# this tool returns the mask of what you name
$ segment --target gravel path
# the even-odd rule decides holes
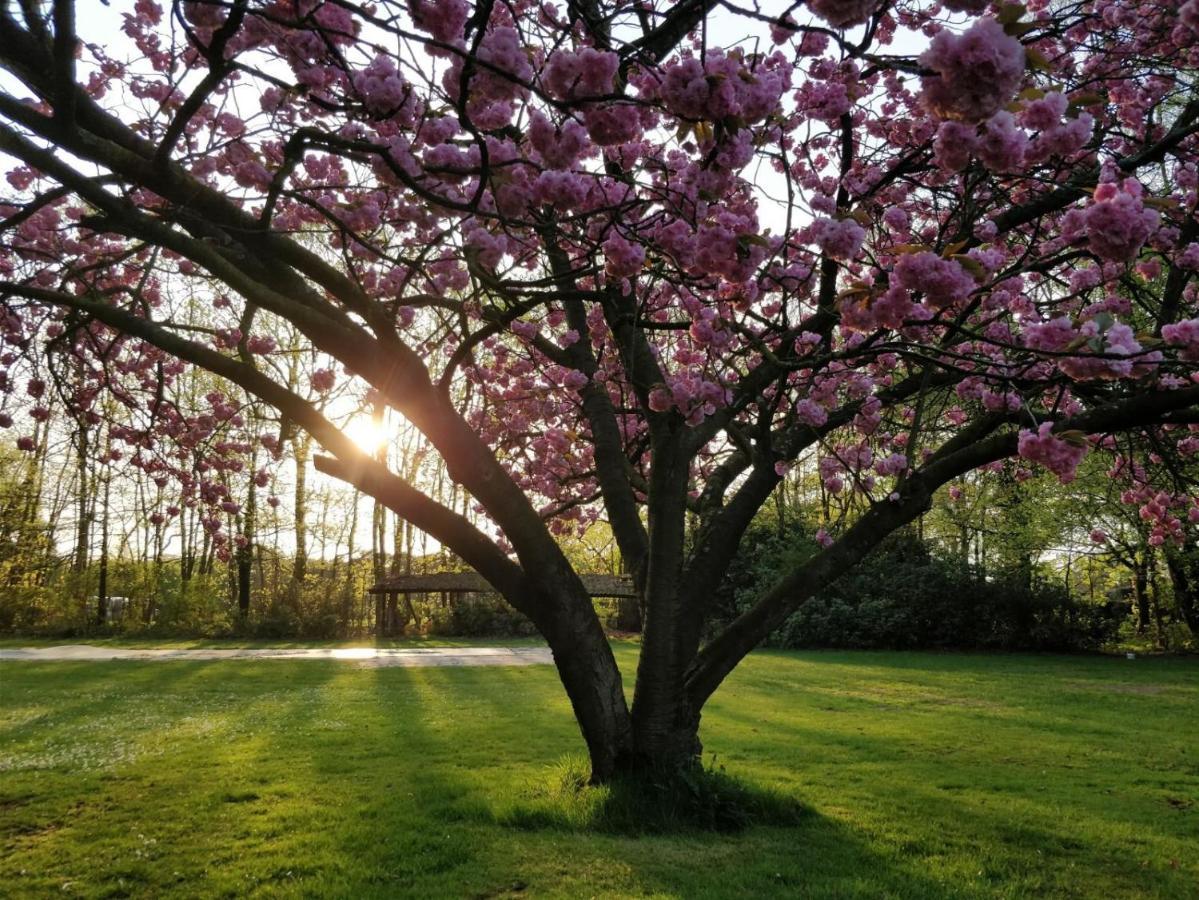
[[[231,649],[209,648],[181,649],[144,649],[116,648],[82,644],[34,648],[0,649],[0,661],[98,661],[121,660],[148,661],[184,661],[241,659],[336,660],[356,662],[365,666],[396,666],[417,667],[440,666],[518,666],[553,663],[550,649],[543,647],[458,647],[436,648],[253,648]]]

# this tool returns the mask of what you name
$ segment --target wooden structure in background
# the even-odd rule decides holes
[[[388,635],[400,631],[397,598],[403,597],[408,607],[406,621],[414,616],[409,595],[416,594],[440,594],[443,606],[451,606],[467,593],[494,593],[494,588],[481,576],[473,572],[439,572],[427,574],[406,574],[390,576],[379,581],[368,589],[368,593],[376,597],[375,612],[375,635]],[[631,576],[599,574],[586,574],[580,576],[585,588],[592,597],[635,599],[636,595]]]

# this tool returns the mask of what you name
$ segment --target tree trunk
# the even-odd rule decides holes
[[[1133,592],[1137,615],[1136,633],[1141,636],[1147,633],[1150,620],[1150,611],[1148,591],[1148,576],[1146,566],[1138,564],[1134,572],[1134,585]]]
[[[97,593],[97,612],[98,624],[102,626],[108,621],[108,581],[109,559],[110,497],[110,490],[111,474],[106,470],[103,480],[99,571]]]
[[[1176,607],[1180,616],[1190,629],[1193,636],[1199,638],[1199,546],[1191,545],[1178,549],[1169,549],[1166,554],[1167,569],[1171,579]]]
[[[633,750],[632,724],[619,670],[606,636],[593,609],[591,598],[574,577],[575,585],[562,585],[561,604],[546,604],[551,618],[536,617],[535,622],[549,643],[560,679],[571,702],[575,717],[588,749],[592,783],[605,783],[620,772],[631,768],[638,762]],[[529,608],[523,601],[518,607]]]
[[[632,715],[635,764],[667,769],[688,767],[698,761],[702,749],[698,738],[699,710],[691,708],[684,680],[693,652],[684,636],[684,617],[695,613],[690,607],[698,598],[682,596],[680,589],[685,548],[686,501],[690,461],[672,446],[672,434],[666,433],[655,442],[649,509],[649,553],[645,584],[646,610]]]
[[[88,430],[81,425],[76,430],[77,466],[79,483],[78,516],[75,549],[73,557],[73,570],[80,575],[85,572],[89,561],[90,529],[88,461]]]
[[[243,625],[248,619],[250,609],[256,524],[257,501],[255,476],[257,459],[252,455],[249,468],[250,474],[247,491],[247,497],[243,515],[241,536],[242,540],[236,551],[238,619]]]
[[[306,432],[300,432],[293,441],[295,476],[294,509],[294,523],[296,547],[294,554],[289,599],[297,605],[306,574],[307,562],[307,492],[306,475],[311,439]]]

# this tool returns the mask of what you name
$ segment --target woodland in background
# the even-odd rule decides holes
[[[211,532],[182,496],[172,507],[163,487],[137,468],[117,466],[106,425],[84,428],[58,412],[38,425],[36,453],[0,443],[0,633],[91,636],[105,633],[300,638],[360,637],[376,633],[376,618],[369,586],[387,575],[466,569],[456,556],[358,492],[310,470],[310,444],[276,421],[258,424],[282,430],[275,470],[291,475],[268,481],[254,472],[225,480],[238,509],[225,513],[237,546],[223,560]],[[1084,464],[1075,483],[1063,485],[1051,477],[975,478],[939,495],[927,514],[876,551],[872,564],[838,580],[789,618],[769,642],[784,647],[947,648],[1091,650],[1130,645],[1177,650],[1193,647],[1199,564],[1197,548],[1154,547],[1136,511],[1119,502],[1101,465]],[[825,522],[854,519],[854,505],[826,492],[813,464],[796,466],[752,527],[718,600],[713,628],[733,620],[761,589],[818,548],[815,532]],[[529,620],[494,595],[398,597],[392,634],[508,636],[536,633]],[[429,481],[429,490],[471,517],[471,500],[433,467],[423,474],[419,436],[405,432],[391,442],[395,464]],[[603,522],[566,546],[581,571],[620,572],[622,560]],[[596,600],[607,627],[619,631],[639,630],[639,613],[616,600]],[[177,512],[168,519],[155,511],[165,506]]]

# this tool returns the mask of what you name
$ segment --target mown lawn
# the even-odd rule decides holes
[[[567,826],[544,793],[553,768],[582,745],[551,668],[403,669],[318,661],[0,663],[0,893],[6,896],[609,897],[1199,897],[1199,660],[858,653],[758,653],[735,674],[704,715],[704,744],[729,774],[754,787],[784,793],[804,807],[794,825],[757,825],[737,834],[626,835]],[[634,665],[634,647],[621,645],[622,663]]]
[[[507,646],[542,646],[545,642],[539,637],[476,638],[472,637],[411,636],[392,638],[327,639],[283,639],[226,637],[220,638],[157,637],[150,635],[107,635],[100,633],[95,635],[83,634],[73,638],[50,637],[0,637],[0,649],[73,645],[82,644],[107,647],[133,649],[175,649],[318,648],[357,647],[370,646],[380,648],[440,648],[502,645]]]

